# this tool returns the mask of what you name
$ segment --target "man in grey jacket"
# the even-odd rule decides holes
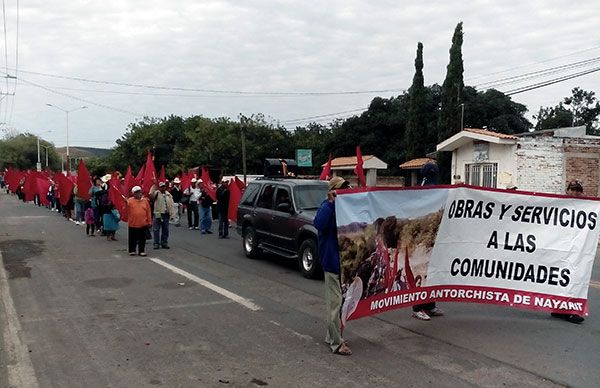
[[[169,233],[169,220],[175,216],[176,212],[172,195],[167,191],[166,182],[159,182],[157,191],[155,186],[153,186],[150,191],[150,195],[153,205],[153,225],[154,249],[158,249],[161,247],[164,249],[169,249],[168,241]]]

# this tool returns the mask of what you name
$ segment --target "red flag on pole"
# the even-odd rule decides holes
[[[234,180],[239,189],[240,193],[244,193],[246,186],[242,180],[241,180],[236,176],[234,176]]]
[[[356,151],[357,159],[357,163],[355,168],[354,171],[358,178],[358,181],[359,187],[366,187],[366,180],[363,168],[363,160],[361,152],[360,146],[357,146]]]
[[[135,185],[137,185],[141,186],[141,184],[143,180],[145,169],[145,165],[142,165],[135,178]]]
[[[120,214],[123,221],[127,222],[126,204],[126,200],[119,188],[119,183],[118,179],[109,181],[109,199]]]
[[[323,169],[321,174],[319,178],[321,180],[329,180],[331,177],[331,167],[332,159],[332,155],[330,152],[328,161],[326,165]]]
[[[154,185],[157,176],[153,160],[152,159],[152,154],[148,150],[147,159],[145,166],[144,176],[142,184],[143,194],[148,195],[151,187]]]
[[[49,205],[49,200],[48,202],[47,196],[49,189],[50,185],[50,181],[45,177],[41,176],[43,177],[38,176],[36,179],[37,188],[37,193],[39,196],[40,203],[45,206]]]
[[[166,180],[165,166],[164,163],[161,167],[161,169],[159,175],[158,182],[165,182]]]
[[[216,191],[210,177],[208,169],[203,166],[202,166],[201,170],[201,174],[202,186],[207,193],[212,199],[213,201],[217,201],[216,195]]]
[[[228,218],[233,221],[237,223],[237,214],[239,202],[242,196],[242,193],[236,181],[237,177],[234,177],[229,183],[228,188],[230,192],[230,197],[228,211]]]
[[[130,196],[131,190],[136,184],[135,183],[135,179],[132,174],[132,170],[130,164],[127,169],[126,174],[124,180],[124,191],[126,192],[122,193],[126,196]]]
[[[80,159],[77,170],[78,171],[77,176],[77,190],[78,196],[86,201],[90,199],[91,195],[90,190],[91,192],[92,185],[91,178],[89,172],[86,167],[84,161]]]
[[[191,179],[189,175],[184,172],[182,172],[181,181],[181,185],[182,191],[184,191],[188,189],[190,187],[191,183]]]
[[[70,199],[73,194],[74,183],[67,177],[62,174],[58,174],[57,177],[59,200],[62,206],[66,206]]]

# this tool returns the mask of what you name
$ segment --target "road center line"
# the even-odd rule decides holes
[[[257,311],[262,310],[262,308],[250,300],[236,294],[201,278],[163,261],[156,258],[148,258],[153,262],[162,266],[168,269],[213,291],[245,307],[253,311]]]
[[[6,317],[6,324],[4,325],[3,336],[8,360],[7,364],[8,380],[9,386],[14,387],[40,387],[28,352],[19,335],[22,331],[10,292],[7,279],[1,251],[0,253],[0,291],[1,301]]]

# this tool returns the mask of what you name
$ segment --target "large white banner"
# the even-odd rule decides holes
[[[595,200],[519,192],[481,189],[472,187],[458,186],[411,189],[374,189],[364,192],[349,190],[336,198],[336,209],[342,273],[342,286],[345,298],[342,314],[344,321],[392,309],[435,301],[450,301],[488,303],[539,310],[587,315],[587,293],[598,240],[600,202]]]

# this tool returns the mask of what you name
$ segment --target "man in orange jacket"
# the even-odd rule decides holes
[[[126,207],[128,220],[128,235],[129,255],[136,255],[136,246],[140,256],[146,256],[145,250],[146,238],[146,233],[152,225],[152,221],[150,205],[147,199],[143,197],[141,186],[134,186],[131,190],[133,197],[128,198]]]

